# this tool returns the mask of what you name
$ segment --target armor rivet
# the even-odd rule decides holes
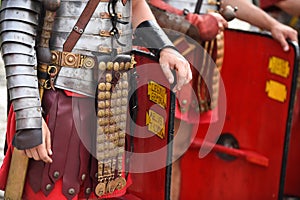
[[[91,192],[91,188],[86,188],[86,192],[85,190],[86,194],[90,194]]]
[[[131,65],[130,62],[126,62],[125,65],[125,70],[128,70],[129,69]]]
[[[184,112],[182,113],[186,112],[186,109],[184,108],[179,109],[182,111],[180,112]]]
[[[86,174],[82,174],[81,178],[83,182],[85,180],[86,176]]]
[[[106,90],[109,91],[110,91],[110,90],[112,87],[111,83],[106,83]]]
[[[108,62],[107,65],[107,70],[112,70],[113,68],[113,62]]]
[[[182,100],[182,104],[185,105],[187,104],[187,100]]]
[[[60,174],[58,171],[55,171],[53,174],[54,179],[55,178],[58,178]]]
[[[119,68],[121,70],[123,70],[125,66],[125,63],[123,62],[121,62]]]
[[[105,62],[100,62],[99,65],[99,70],[103,70],[102,71],[106,70],[106,66]]]
[[[106,74],[106,80],[107,82],[111,82],[112,80],[112,75],[110,74]]]
[[[51,184],[47,184],[45,188],[47,192],[48,191],[51,190],[52,186]]]
[[[200,112],[200,108],[198,106],[196,109],[196,112]]]
[[[98,101],[98,108],[102,108],[101,109],[105,108],[105,102],[103,101]]]
[[[102,82],[103,83],[99,83],[98,85],[98,89],[102,91],[104,91],[106,88],[106,84]]]
[[[117,62],[115,62],[113,67],[114,69],[114,71],[118,71],[119,69],[119,63]]]
[[[75,194],[75,189],[74,188],[70,188],[68,191],[69,194],[71,195]]]

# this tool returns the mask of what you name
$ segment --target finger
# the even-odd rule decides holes
[[[289,32],[289,39],[292,41],[294,41],[298,43],[298,32],[295,30],[293,30]]]
[[[46,163],[51,163],[52,161],[52,160],[48,155],[46,148],[42,146],[40,146],[37,148],[38,152],[37,150],[40,159]]]
[[[186,83],[190,82],[192,79],[192,73],[189,63],[187,67],[188,69],[188,74]]]
[[[52,155],[51,144],[51,134],[49,129],[45,121],[44,122],[44,118],[42,121],[42,129],[44,137],[45,142],[44,140],[44,142],[46,146],[46,150],[48,154],[48,155]]]
[[[228,27],[228,23],[224,18],[223,23],[223,27],[226,28]]]
[[[288,43],[284,37],[282,37],[284,36],[280,37],[280,43],[282,47],[285,52],[289,50],[289,46]]]
[[[176,66],[178,79],[177,81],[176,88],[178,90],[180,90],[185,83],[186,85],[186,81],[189,79],[187,79],[188,75],[188,71],[184,65],[180,65],[182,66]]]
[[[48,155],[50,155],[50,157],[53,153],[51,149],[51,137],[46,137],[46,147]]]
[[[160,64],[161,66],[161,68],[165,76],[169,82],[170,84],[174,83],[174,77],[172,72],[169,66],[169,64],[165,64],[164,63]]]
[[[28,158],[32,158],[33,157],[30,151],[31,150],[24,150],[24,152]]]
[[[41,160],[39,155],[36,149],[37,148],[33,148],[29,150],[31,154],[33,159],[36,160]]]
[[[223,31],[224,30],[223,23],[221,22],[219,22],[218,25],[220,31]]]
[[[43,131],[45,131],[45,142],[46,148],[48,155],[52,155],[51,144],[51,135],[50,131],[47,126],[46,123],[44,127],[43,125]]]

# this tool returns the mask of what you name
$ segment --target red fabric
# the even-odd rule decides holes
[[[205,14],[201,15],[192,13],[188,13],[185,18],[188,21],[198,29],[199,35],[202,41],[208,41],[214,39],[218,33],[219,29],[217,19],[211,15],[207,14]],[[178,9],[168,4],[161,0],[149,0],[151,1],[147,2],[156,7],[166,11],[170,13],[173,13],[179,15],[183,15],[183,10]]]
[[[67,200],[67,198],[63,195],[61,191],[63,186],[62,184],[62,180],[60,178],[55,184],[54,188],[51,193],[47,196],[46,197],[42,191],[35,193],[28,182],[25,183],[23,198],[21,199],[26,200]],[[113,198],[124,195],[125,196],[127,196],[128,197],[123,199],[129,199],[136,200],[140,199],[136,197],[129,194],[125,195],[126,191],[126,187],[122,190],[118,191],[118,194],[114,193],[114,195],[106,195],[107,198]],[[85,198],[84,190],[80,190],[82,191],[71,200],[84,200],[88,198]],[[88,199],[91,200],[96,200],[98,199],[94,193],[92,193],[89,197]],[[101,197],[104,198],[105,198],[105,196]]]
[[[271,6],[280,1],[283,1],[281,0],[260,0],[260,7],[263,9],[265,9]]]
[[[51,178],[51,175],[47,176],[48,172],[51,173],[51,165],[45,165],[46,176],[40,175],[40,166],[42,166],[42,171],[44,165],[42,161],[35,161],[30,159],[26,182],[24,190],[24,199],[34,200],[35,199],[66,199],[66,193],[62,191],[63,187],[62,178],[54,182],[53,190],[49,193],[45,193],[44,188],[45,188],[43,183],[45,180],[49,181],[46,177]],[[8,145],[8,150],[6,154],[2,165],[0,169],[0,189],[5,191],[5,187],[7,180],[13,148],[12,144],[12,140],[15,133],[15,114],[12,107],[10,107],[7,123],[7,132],[6,137]],[[102,198],[112,198],[121,196],[125,194],[127,188],[132,184],[131,179],[128,175],[127,184],[125,188],[108,195],[102,196]],[[85,197],[84,188],[87,185],[81,184],[79,190],[79,194],[72,199],[78,199],[78,197]],[[46,101],[49,92],[52,93],[58,93],[53,91],[47,91],[44,95]],[[55,151],[54,146],[53,144],[52,148],[54,153]],[[91,167],[97,170],[97,166],[93,167]],[[50,111],[46,110],[44,111],[47,113]],[[36,187],[34,192],[33,186]],[[51,106],[51,110],[55,109]],[[93,164],[97,165],[97,161]],[[61,153],[56,153],[57,156]],[[75,156],[79,157],[77,154]],[[84,163],[89,163],[88,161]],[[51,122],[51,118],[49,121]],[[48,123],[49,129],[50,127]],[[54,158],[54,156],[51,157]]]
[[[68,199],[63,195],[62,195],[61,191],[62,187],[62,180],[58,180],[60,181],[57,181],[54,188],[51,193],[47,196],[46,197],[42,191],[40,191],[36,193],[34,192],[28,182],[26,182],[24,189],[23,200],[64,200]],[[76,200],[78,199],[78,195],[77,195],[71,200]]]
[[[6,155],[4,158],[3,163],[0,169],[0,189],[3,190],[5,189],[5,186],[7,182],[7,179],[10,165],[11,157],[13,149],[12,142],[13,137],[16,131],[15,130],[15,113],[13,112],[13,108],[11,105],[9,112],[7,120],[7,125],[6,140],[8,145],[8,149],[7,150]]]
[[[219,31],[219,28],[218,23],[216,18],[211,15],[207,14],[202,15],[191,13],[190,13],[186,15],[186,19],[198,29],[199,35],[202,41],[209,41],[215,38]]]
[[[147,2],[154,6],[166,11],[171,12],[169,13],[174,13],[178,15],[183,15],[183,10],[181,10],[171,6],[165,2],[161,0],[150,0]]]
[[[76,93],[70,91],[64,90],[64,91],[67,96],[80,97],[86,97],[86,96]]]

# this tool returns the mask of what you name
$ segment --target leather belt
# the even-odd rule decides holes
[[[90,69],[94,68],[97,64],[97,62],[96,57],[89,56],[62,51],[51,51],[52,55],[52,64],[58,66],[62,67],[81,68],[85,68]]]

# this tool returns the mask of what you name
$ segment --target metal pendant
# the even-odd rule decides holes
[[[97,196],[101,196],[105,194],[106,188],[106,184],[104,183],[98,183],[95,189],[95,192]]]

